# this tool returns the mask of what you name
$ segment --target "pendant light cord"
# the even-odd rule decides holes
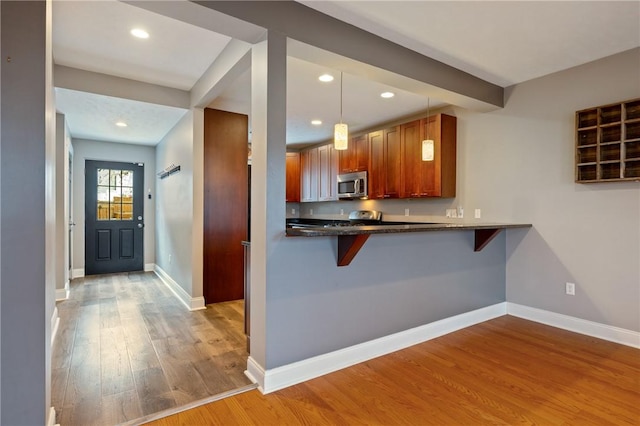
[[[428,140],[429,123],[430,105],[430,99],[428,96],[427,105],[427,110],[426,129],[426,140]]]
[[[340,87],[340,122],[342,125],[343,109],[343,73],[341,70]]]

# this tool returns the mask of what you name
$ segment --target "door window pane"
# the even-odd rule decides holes
[[[109,182],[109,174],[110,170],[108,169],[98,169],[98,186],[108,186]]]
[[[110,177],[110,182],[111,186],[121,186],[121,171],[119,170],[111,170]]]
[[[98,169],[97,202],[97,220],[133,220],[133,171],[127,170]]]
[[[122,186],[125,187],[133,187],[133,171],[127,170],[123,170],[121,175],[122,181]]]

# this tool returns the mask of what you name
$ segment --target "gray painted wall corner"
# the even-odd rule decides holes
[[[156,220],[155,235],[156,258],[155,263],[161,268],[188,294],[192,297],[198,297],[194,294],[193,283],[193,268],[192,230],[194,215],[193,204],[194,196],[194,163],[195,159],[193,154],[194,136],[194,112],[190,110],[155,148],[155,154],[156,172],[172,164],[181,166],[181,171],[164,179],[156,178],[155,205]]]

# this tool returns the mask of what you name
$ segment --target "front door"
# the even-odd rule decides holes
[[[143,186],[144,164],[97,161],[86,160],[85,165],[85,275],[143,270]]]

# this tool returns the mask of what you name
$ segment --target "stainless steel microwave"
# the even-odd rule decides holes
[[[337,180],[337,185],[338,189],[337,191],[339,199],[356,199],[367,198],[368,192],[367,171],[359,172],[338,175]]]

